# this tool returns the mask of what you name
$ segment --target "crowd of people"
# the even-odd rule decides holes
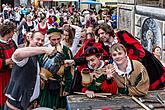
[[[118,30],[111,18],[111,13],[103,13],[103,9],[97,13],[93,10],[89,9],[81,12],[73,6],[65,7],[58,7],[49,9],[45,8],[37,8],[16,7],[13,9],[7,5],[3,5],[3,12],[0,17],[0,82],[0,110],[22,110],[33,109],[39,107],[46,107],[54,109],[66,109],[67,104],[66,97],[77,92],[82,92],[91,98],[95,97],[95,93],[101,93],[122,94],[132,96],[145,96],[149,90],[164,89],[165,85],[165,68],[161,62],[161,49],[159,46],[155,46],[152,52],[145,50],[139,41],[130,33],[124,30]]]

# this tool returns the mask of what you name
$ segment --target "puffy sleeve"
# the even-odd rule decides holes
[[[122,31],[120,31],[116,33],[116,35],[118,39],[119,43],[123,44],[126,48],[127,50],[128,55],[131,60],[140,60],[145,56],[145,52],[142,46],[139,41],[134,38],[133,35],[124,30]]]

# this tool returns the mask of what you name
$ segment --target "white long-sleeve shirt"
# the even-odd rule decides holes
[[[79,43],[81,36],[81,34],[82,28],[81,28],[77,26],[76,29],[75,33],[75,37],[74,37],[71,49],[73,56],[75,55],[77,51],[77,47]],[[73,27],[73,26],[72,25],[72,27]]]

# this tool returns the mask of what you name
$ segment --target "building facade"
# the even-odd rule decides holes
[[[119,29],[124,30],[126,30],[132,33],[135,37],[139,38],[144,48],[145,48],[150,51],[151,51],[153,45],[159,45],[162,49],[163,50],[162,55],[162,59],[164,63],[165,61],[165,8],[164,10],[165,4],[165,0],[119,0],[118,3],[117,10],[118,20],[117,24]]]
[[[13,4],[14,2],[14,7],[21,6],[19,5],[29,7],[31,6],[31,0],[12,0],[14,1]]]

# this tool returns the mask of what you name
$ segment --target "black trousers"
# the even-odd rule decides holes
[[[21,107],[21,102],[19,101],[15,101],[8,98],[7,97],[7,101],[12,105],[17,108],[21,110],[24,110],[22,106]],[[33,109],[33,103],[37,101],[38,103],[38,99],[33,100],[32,102],[30,102],[28,107],[31,108],[31,105]],[[6,105],[8,104],[5,104],[4,109],[5,110],[13,110],[11,109]]]
[[[21,110],[23,110],[23,108],[21,106],[21,102],[12,100],[8,98],[7,97],[7,101],[12,105],[17,108]],[[7,106],[7,105],[6,103],[4,109],[5,110],[13,110],[11,109]]]

